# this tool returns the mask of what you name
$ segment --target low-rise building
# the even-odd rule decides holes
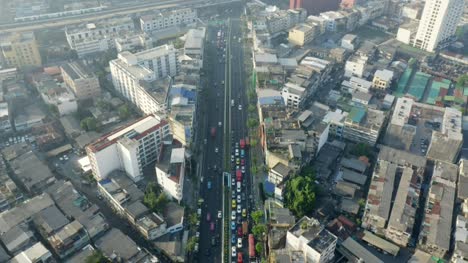
[[[352,76],[349,80],[343,80],[343,81],[341,85],[343,90],[351,94],[357,91],[364,92],[369,92],[369,90],[372,86],[372,82],[366,80],[362,78]]]
[[[393,71],[385,69],[383,70],[377,70],[374,75],[373,82],[372,80],[373,86],[374,88],[382,90],[385,90],[389,88],[391,84],[393,77]]]
[[[156,31],[171,27],[191,24],[196,22],[197,18],[197,9],[187,8],[179,8],[181,9],[164,10],[158,13],[153,13],[141,16],[139,20],[140,29],[145,32],[149,32]]]
[[[61,67],[62,76],[65,84],[72,90],[78,100],[91,99],[97,98],[101,93],[99,82],[97,76],[93,73],[85,66],[81,63],[77,62],[71,62],[66,64]]]
[[[145,262],[153,260],[158,260],[154,256],[149,253],[146,249],[138,247],[137,245],[131,238],[124,234],[118,229],[113,228],[95,242],[95,246],[102,252],[104,256],[110,260],[122,262],[129,262],[133,263],[140,262]]]
[[[288,82],[284,86],[281,92],[284,101],[287,107],[296,108],[296,109],[301,107],[307,98],[306,93],[306,89],[296,84]]]
[[[115,46],[114,39],[135,29],[134,23],[131,17],[125,16],[123,17],[119,17],[80,24],[67,27],[65,31],[66,38],[70,48],[76,51],[79,57],[85,57],[99,52],[103,52]]]
[[[151,49],[153,46],[153,40],[150,36],[145,33],[135,33],[133,34],[126,34],[120,37],[118,37],[114,39],[115,45],[117,52],[130,51],[135,51],[140,50]]]
[[[52,254],[41,242],[37,242],[36,244],[18,254],[8,262],[13,263],[36,262],[52,262],[53,258]]]
[[[298,220],[296,224],[288,230],[286,238],[286,248],[295,251],[302,251],[307,262],[317,262],[322,263],[329,262],[333,259],[337,241],[337,237],[324,228],[319,221],[313,218],[308,218],[306,216]]]
[[[396,39],[401,42],[408,45],[413,45],[416,35],[419,24],[419,20],[413,20],[409,22],[401,25],[398,29]]]
[[[62,259],[66,257],[79,250],[89,243],[89,237],[86,231],[82,225],[76,220],[65,226],[53,235],[48,238],[50,245],[55,252]]]
[[[451,240],[453,217],[455,203],[456,187],[456,183],[458,175],[458,166],[441,161],[436,161],[434,167],[424,211],[423,222],[419,236],[419,242],[418,247],[422,250],[427,252],[433,256],[443,258],[451,247]]]
[[[342,47],[349,50],[355,50],[357,43],[357,36],[352,34],[346,34],[341,40],[341,47]]]
[[[0,132],[4,133],[8,133],[12,131],[12,125],[11,125],[9,112],[8,103],[6,102],[0,102]]]
[[[171,136],[168,138],[164,138],[161,147],[161,151],[158,158],[156,165],[155,164],[157,182],[166,193],[173,198],[180,202],[183,197],[183,192],[185,172],[185,149],[178,140],[172,140]]]
[[[125,171],[133,181],[138,181],[142,179],[143,167],[157,160],[162,142],[162,141],[170,132],[169,124],[164,119],[160,119],[154,115],[149,115],[112,132],[94,142],[86,147],[86,149],[91,165],[94,177],[98,180],[105,179],[110,172],[120,169]]]
[[[44,102],[48,105],[54,106],[57,110],[60,116],[71,114],[77,111],[78,105],[75,95],[62,83],[58,83],[46,74],[42,74],[37,76],[33,80],[35,85]]]
[[[344,122],[343,138],[354,142],[361,143],[366,143],[373,146],[376,143],[385,120],[385,114],[381,111],[369,108],[357,107],[353,107],[349,114],[346,118]]]
[[[367,59],[357,56],[352,56],[346,61],[345,66],[345,76],[349,77],[354,76],[361,78],[362,78],[365,72],[367,61]]]
[[[272,168],[270,170],[268,174],[268,181],[276,185],[280,184],[292,175],[292,170],[287,166],[282,163],[278,163]]]
[[[313,40],[314,38],[317,34],[317,29],[318,28],[313,25],[305,24],[306,23],[301,23],[289,30],[288,39],[288,40],[291,44],[299,46],[303,46]]]
[[[352,103],[356,106],[362,106],[367,107],[369,104],[372,98],[372,94],[365,92],[357,91],[353,93],[352,94]]]

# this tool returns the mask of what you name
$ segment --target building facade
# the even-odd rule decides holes
[[[15,33],[0,35],[0,61],[3,60],[7,67],[13,67],[36,66],[41,66],[42,62],[37,43],[33,32],[18,32]]]
[[[453,39],[458,24],[463,13],[465,1],[463,0],[427,0],[424,7],[414,45],[416,47],[430,52],[434,52],[438,49],[446,47]]]
[[[140,29],[145,32],[150,32],[160,30],[167,28],[185,24],[190,24],[196,22],[197,18],[197,10],[189,8],[184,8],[180,9],[170,10],[155,14],[145,15],[140,18]]]
[[[93,99],[99,96],[101,92],[99,81],[96,75],[90,71],[82,64],[78,62],[71,62],[66,64],[61,67],[61,71],[64,82],[73,92],[78,100]]]
[[[168,195],[180,202],[183,196],[183,191],[185,172],[185,150],[182,146],[181,143],[176,140],[171,140],[167,141],[164,141],[161,150],[158,160],[155,167],[156,171],[157,182]]]
[[[115,170],[124,170],[134,182],[142,179],[143,167],[157,160],[162,142],[163,138],[169,135],[170,131],[169,124],[164,120],[153,115],[149,115],[127,126],[112,132],[92,143],[86,147],[86,152],[89,157],[93,175],[98,181],[106,178],[109,173]]]

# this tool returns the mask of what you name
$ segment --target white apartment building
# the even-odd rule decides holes
[[[286,248],[291,250],[302,251],[307,262],[321,263],[330,262],[333,258],[338,238],[323,227],[318,220],[304,216],[290,229],[288,231],[286,237]]]
[[[361,78],[363,77],[365,71],[367,60],[367,59],[358,56],[354,56],[352,57],[346,61],[345,68],[345,76],[348,77],[355,76]]]
[[[156,80],[166,80],[170,82],[167,78],[168,76],[172,77],[177,75],[179,71],[178,52],[172,45],[164,45],[133,54],[127,51],[120,53],[117,59],[110,61],[110,67],[114,88],[146,114],[150,114],[158,112],[165,111],[166,107],[166,94],[168,87],[154,87],[157,85],[161,85],[161,81],[157,84]]]
[[[267,13],[266,20],[266,24],[269,31],[272,34],[278,33],[278,32],[287,30],[299,23],[306,21],[306,9],[297,9],[295,10],[291,9],[286,11],[284,10],[280,10],[275,7],[267,7],[266,11]]]
[[[115,45],[116,48],[118,52],[129,51],[133,51],[137,49],[149,49],[153,47],[153,40],[150,36],[145,33],[136,33],[134,34],[127,34],[123,36],[114,39]]]
[[[75,95],[62,83],[59,84],[54,80],[46,75],[38,76],[38,79],[35,78],[34,81],[36,87],[44,102],[48,105],[54,105],[57,109],[60,116],[71,114],[77,111],[78,105]]]
[[[448,45],[455,33],[456,29],[464,10],[464,4],[465,0],[426,0],[424,8],[419,25],[414,44],[415,47],[431,52],[433,52],[439,48],[442,48]]]
[[[367,93],[372,86],[372,82],[366,80],[361,78],[356,77],[352,76],[349,80],[343,80],[341,85],[343,90],[346,91],[351,94],[357,91],[363,92]]]
[[[196,9],[186,8],[182,8],[184,9],[169,10],[158,13],[157,14],[145,15],[140,18],[140,26],[141,30],[145,32],[149,32],[163,29],[184,24],[190,24],[195,22],[197,18],[197,13]]]
[[[170,139],[170,141],[164,141],[161,150],[158,160],[155,166],[156,172],[157,182],[166,193],[175,199],[179,202],[183,199],[183,191],[185,171],[185,149],[179,141]]]
[[[296,84],[288,82],[284,86],[281,92],[284,102],[285,103],[287,107],[295,108],[299,108],[302,104],[306,98],[306,89]]]
[[[86,147],[86,151],[89,158],[94,178],[99,181],[106,178],[109,173],[115,170],[124,170],[129,177],[135,182],[141,180],[143,167],[157,160],[162,142],[162,139],[170,134],[170,128],[167,121],[154,115],[149,115],[138,120],[125,127],[116,130],[100,138]]]
[[[75,26],[67,27],[65,33],[70,48],[76,51],[79,57],[83,57],[98,52],[106,51],[115,46],[114,39],[125,32],[132,31],[135,29],[133,21],[130,17],[120,17],[111,19],[99,21],[92,23],[80,24]]]

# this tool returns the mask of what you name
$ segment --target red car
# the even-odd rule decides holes
[[[206,221],[209,222],[211,218],[211,217],[210,213],[207,213],[206,217]]]
[[[245,164],[245,159],[241,159],[241,165],[244,166]]]
[[[237,232],[238,237],[242,237],[243,236],[242,227],[238,227]]]

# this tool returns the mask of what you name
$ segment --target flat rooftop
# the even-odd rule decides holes
[[[157,169],[159,169],[168,175],[170,179],[176,183],[180,183],[181,174],[184,172],[185,167],[183,167],[185,156],[185,149],[179,141],[175,139],[173,139],[171,144],[164,144],[162,145],[158,160],[156,164]]]
[[[70,62],[61,66],[62,70],[66,72],[73,80],[82,79],[95,78],[95,75],[86,67],[82,64],[82,63],[74,61],[76,62]]]
[[[126,126],[113,131],[110,133],[102,137],[88,146],[93,152],[99,151],[113,144],[121,138],[127,138],[133,140],[137,140],[144,137],[149,133],[153,131],[158,129],[167,124],[166,120],[160,120],[153,115],[148,115],[148,116],[141,118],[130,124]]]

